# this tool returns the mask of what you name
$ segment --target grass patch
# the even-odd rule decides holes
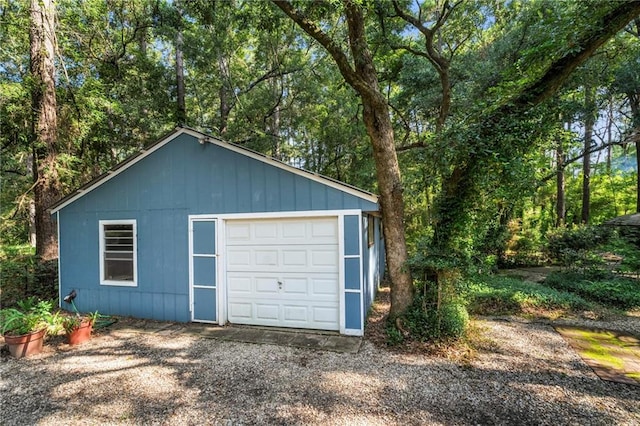
[[[468,306],[470,313],[478,315],[496,315],[525,314],[538,316],[557,317],[572,311],[592,310],[596,306],[591,302],[570,292],[551,288],[544,285],[523,281],[518,278],[499,276],[480,275],[467,279],[467,294]]]
[[[549,287],[562,291],[572,292],[582,297],[587,300],[598,303],[611,308],[626,310],[635,309],[640,307],[640,281],[630,278],[617,276],[600,272],[596,273],[582,273],[569,271],[553,272],[548,276],[544,284]]]

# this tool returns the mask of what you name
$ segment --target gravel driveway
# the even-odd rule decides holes
[[[72,349],[62,345],[39,356],[18,361],[4,356],[0,361],[0,423],[5,425],[132,424],[188,425],[193,424],[385,424],[525,424],[640,425],[640,387],[600,381],[549,325],[519,321],[481,320],[478,325],[486,337],[484,347],[468,365],[440,358],[394,353],[365,341],[359,354],[343,354],[286,347],[228,342],[185,335],[171,336],[114,332],[98,336],[83,346]]]

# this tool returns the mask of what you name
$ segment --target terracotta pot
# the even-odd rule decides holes
[[[70,345],[77,345],[83,343],[87,341],[91,338],[92,327],[92,323],[89,321],[83,321],[79,327],[75,328],[71,331],[67,332],[67,340]]]
[[[16,358],[21,358],[40,353],[42,350],[46,328],[38,331],[23,335],[16,336],[10,335],[4,335],[5,343],[8,345],[11,355]]]

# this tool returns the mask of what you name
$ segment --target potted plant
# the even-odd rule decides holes
[[[70,345],[75,345],[83,343],[90,339],[93,327],[99,315],[98,311],[94,311],[96,312],[83,315],[76,313],[75,315],[64,317],[62,323],[67,336],[67,340]]]
[[[35,297],[31,297],[19,302],[17,308],[7,308],[0,310],[0,330],[12,356],[20,358],[39,353],[42,351],[44,337],[47,331],[55,331],[57,320],[57,315],[52,314],[53,303],[50,301],[38,301]]]

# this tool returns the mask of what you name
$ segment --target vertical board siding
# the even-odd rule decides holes
[[[74,288],[78,293],[76,303],[82,311],[100,310],[103,314],[116,314],[175,321],[190,320],[188,272],[188,215],[321,210],[347,210],[378,211],[378,205],[339,190],[213,144],[199,144],[196,138],[187,134],[182,134],[59,211],[60,229],[60,262],[61,294],[66,295]],[[99,237],[98,220],[135,219],[137,224],[138,252],[138,285],[133,287],[100,286],[99,281]],[[357,227],[360,223],[359,216],[346,216],[345,221],[345,250],[360,256]],[[349,296],[351,306],[357,302]],[[356,311],[361,312],[360,301]],[[363,283],[356,284],[359,290]]]

